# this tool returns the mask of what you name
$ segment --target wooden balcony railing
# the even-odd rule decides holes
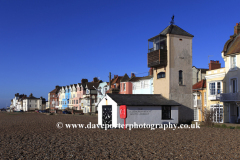
[[[167,50],[164,50],[160,49],[158,50],[153,51],[149,53],[148,54],[148,65],[149,69],[151,67],[159,67],[163,66],[162,67],[167,65]]]

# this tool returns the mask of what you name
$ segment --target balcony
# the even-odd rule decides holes
[[[223,102],[238,101],[240,101],[240,92],[236,92],[238,93],[224,93],[220,94],[220,101]]]
[[[194,100],[194,107],[198,107],[196,108],[200,109],[202,108],[202,100]]]
[[[220,100],[220,95],[222,92],[222,90],[218,89],[210,89],[210,92],[208,96],[208,99],[213,101],[216,100],[214,101]]]
[[[154,67],[163,67],[167,65],[167,50],[161,49],[153,51],[152,51],[148,53],[148,66],[149,68]]]

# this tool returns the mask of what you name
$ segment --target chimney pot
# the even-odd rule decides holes
[[[135,74],[133,73],[131,73],[131,77],[135,77]]]
[[[213,70],[221,68],[221,63],[218,62],[220,61],[215,61],[211,60],[209,64],[209,70]]]

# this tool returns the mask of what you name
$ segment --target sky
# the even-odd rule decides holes
[[[208,68],[208,60],[219,60],[223,68],[225,66],[221,54],[224,45],[231,35],[233,35],[234,27],[240,20],[239,11],[240,1],[234,0],[225,1],[189,0],[170,0],[166,1],[160,0],[145,1],[139,0],[90,0],[86,1],[82,0],[43,0],[39,1],[27,0],[0,0],[0,108],[9,106],[16,93],[25,94],[29,95],[31,92],[36,98],[41,96],[47,99],[48,93],[54,89],[56,85],[64,86],[72,84],[80,83],[82,78],[86,78],[91,82],[95,76],[104,81],[108,81],[109,71],[114,75],[122,76],[126,73],[130,76],[132,71],[138,76],[146,76],[149,69],[147,65],[148,39],[158,34],[167,27],[170,23],[173,14],[175,17],[175,24],[189,33],[194,35],[192,47],[192,64],[199,68]]]

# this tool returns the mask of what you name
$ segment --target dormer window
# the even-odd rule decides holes
[[[89,90],[87,88],[86,90],[86,94],[89,94]]]
[[[236,55],[232,56],[230,58],[230,62],[231,66],[230,64],[231,68],[236,68]]]

